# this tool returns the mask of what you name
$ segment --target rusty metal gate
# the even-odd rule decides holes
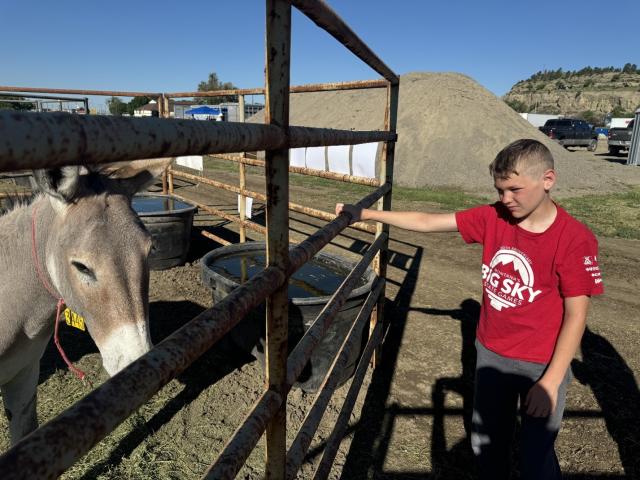
[[[335,218],[289,202],[289,171],[288,148],[384,142],[378,180],[355,178],[334,178],[378,187],[358,203],[363,207],[390,208],[399,82],[398,76],[390,70],[323,0],[266,0],[266,80],[264,89],[200,92],[201,96],[264,93],[266,101],[265,124],[256,124],[40,113],[0,112],[0,172],[78,164],[97,164],[125,160],[200,154],[217,154],[265,150],[265,162],[229,157],[240,164],[241,184],[235,191],[242,195],[256,194],[245,189],[242,170],[246,163],[265,167],[267,218],[267,267],[210,309],[204,311],[128,367],[0,456],[0,472],[3,479],[56,478],[157,392],[203,354],[261,302],[267,300],[266,389],[203,478],[234,478],[262,435],[266,432],[266,479],[295,478],[351,349],[357,341],[354,334],[347,337],[292,445],[286,450],[286,397],[334,317],[368,265],[373,261],[378,279],[354,323],[353,333],[365,321],[371,321],[370,336],[337,421],[313,478],[327,478],[370,361],[382,339],[388,229],[378,223],[375,240],[288,357],[287,354],[287,279],[347,226],[350,220],[345,214]],[[355,54],[385,79],[376,81],[290,87],[291,6],[296,7]],[[289,93],[350,88],[387,88],[384,131],[355,131],[289,126]],[[115,92],[14,87],[0,86],[0,91],[92,95],[150,96],[158,98],[161,118],[167,110],[169,98],[194,96],[195,92],[177,93]],[[289,247],[289,208],[331,220],[290,251]],[[297,172],[332,177],[327,172]],[[171,176],[179,173],[169,171],[167,188],[171,189]],[[241,213],[240,226],[250,226]]]

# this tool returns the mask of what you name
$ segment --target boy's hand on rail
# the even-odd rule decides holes
[[[362,208],[355,205],[339,203],[336,203],[335,213],[337,216],[343,213],[345,213],[351,216],[351,219],[350,223],[352,224],[361,220],[362,214]]]

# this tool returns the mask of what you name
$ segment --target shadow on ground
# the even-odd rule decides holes
[[[620,458],[627,478],[640,479],[640,416],[637,409],[640,404],[640,392],[633,373],[623,358],[606,338],[593,332],[587,327],[581,343],[582,361],[574,360],[572,364],[575,379],[591,388],[602,412],[608,432],[617,444]]]

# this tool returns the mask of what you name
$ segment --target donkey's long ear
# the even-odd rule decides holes
[[[81,170],[83,168],[79,166],[67,166],[53,169],[48,169],[34,170],[33,173],[35,180],[40,190],[49,195],[65,203],[71,202],[79,191]]]
[[[139,160],[128,162],[120,162],[116,164],[112,164],[106,169],[109,173],[109,177],[113,178],[117,184],[120,191],[130,196],[145,189],[154,183],[155,179],[171,164],[173,158],[162,158],[158,159]]]

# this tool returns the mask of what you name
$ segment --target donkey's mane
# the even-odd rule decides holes
[[[33,192],[33,194],[28,196],[22,195],[17,192],[9,192],[8,196],[3,198],[0,203],[0,217],[7,215],[13,211],[21,208],[28,207],[39,196],[39,192]]]

